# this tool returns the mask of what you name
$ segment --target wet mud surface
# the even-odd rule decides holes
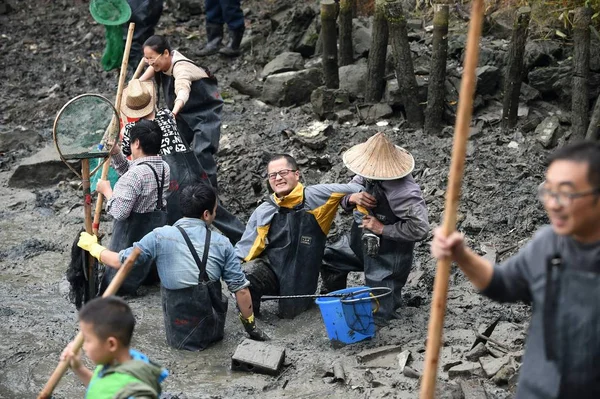
[[[9,188],[7,182],[20,161],[51,140],[52,120],[65,101],[84,92],[102,93],[112,100],[116,92],[117,72],[103,72],[99,62],[104,42],[103,28],[92,21],[85,2],[64,0],[55,2],[26,0],[9,14],[0,16],[0,56],[4,67],[0,72],[0,122],[2,133],[30,138],[0,154],[0,346],[0,398],[35,397],[56,365],[61,349],[77,334],[76,308],[68,301],[68,284],[65,278],[72,241],[83,225],[81,195],[76,176],[70,181],[27,189]],[[286,348],[286,367],[278,377],[230,371],[231,356],[245,334],[230,300],[224,340],[204,352],[194,353],[172,350],[165,343],[159,287],[144,288],[142,296],[128,298],[138,322],[133,345],[172,373],[163,386],[168,398],[212,398],[258,397],[263,398],[417,398],[418,380],[401,374],[394,363],[386,367],[368,367],[357,363],[357,353],[385,345],[398,345],[411,352],[410,368],[422,372],[435,265],[429,253],[429,238],[416,246],[415,263],[404,294],[405,307],[400,310],[402,318],[379,330],[373,339],[335,350],[328,339],[317,307],[292,320],[281,320],[275,315],[276,303],[264,303],[259,323],[272,338],[272,343]],[[291,139],[284,131],[297,131],[315,120],[309,106],[282,108],[269,106],[229,88],[229,82],[236,78],[252,81],[261,67],[259,54],[248,54],[231,62],[212,56],[207,63],[218,77],[227,103],[224,109],[221,147],[218,160],[221,201],[244,221],[267,193],[264,176],[265,162],[271,153],[290,152],[300,161],[305,184],[349,181],[351,176],[341,163],[341,152],[381,130],[412,153],[416,162],[414,176],[423,189],[433,226],[441,223],[452,144],[451,135],[429,136],[405,128],[401,117],[390,118],[387,127],[367,126],[354,121],[340,125],[335,123],[324,150],[312,150]],[[466,234],[469,244],[482,254],[492,248],[501,260],[516,252],[541,224],[547,222],[534,192],[543,179],[543,162],[547,152],[532,138],[502,133],[488,125],[469,142],[458,228]],[[456,268],[452,269],[441,361],[442,366],[460,359],[473,345],[477,329],[499,318],[504,325],[513,327],[493,334],[497,340],[521,348],[530,309],[524,305],[499,305],[479,296]],[[186,23],[178,23],[165,11],[158,30],[171,36],[174,47],[193,58],[205,34],[195,35],[204,17],[194,17]],[[56,389],[54,398],[83,397],[84,388],[70,371]],[[448,384],[448,372],[439,370],[441,397],[455,397],[455,384]],[[341,361],[346,372],[345,382],[334,382],[327,376],[336,360]],[[508,389],[483,381],[490,398],[512,397]],[[339,214],[332,229],[332,238],[350,228],[350,217]],[[254,1],[245,6],[255,7],[251,22],[261,25],[259,1]],[[361,285],[362,275],[352,273],[350,285]],[[110,222],[104,221],[101,230],[110,234]]]

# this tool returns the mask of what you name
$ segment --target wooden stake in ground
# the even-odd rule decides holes
[[[383,95],[385,88],[385,70],[388,40],[389,34],[387,20],[385,14],[385,4],[386,0],[376,0],[374,17],[372,31],[372,37],[368,60],[368,68],[365,97],[365,100],[370,103],[375,103],[380,101]]]
[[[595,105],[586,134],[586,140],[598,140],[598,132],[600,129],[600,95],[596,100]]]
[[[572,103],[571,113],[572,123],[572,136],[576,139],[584,139],[588,126],[589,98],[588,79],[589,81],[590,39],[590,26],[592,14],[591,8],[585,7],[580,7],[575,10],[573,21],[573,37],[574,43],[573,68]]]
[[[352,64],[354,51],[353,52],[352,31],[352,0],[340,0],[339,5],[339,66],[343,66]]]
[[[138,248],[134,248],[132,252],[121,266],[104,293],[102,297],[107,297],[115,294],[118,290],[134,265],[141,252]],[[50,378],[36,399],[48,399],[51,397],[52,393],[64,374],[67,370],[69,366],[68,362],[64,361],[60,361]],[[83,344],[83,336],[80,331],[74,340],[73,351],[77,355]]]
[[[471,13],[464,66],[460,91],[448,185],[444,213],[443,230],[444,234],[448,235],[455,230],[456,219],[465,160],[467,142],[469,134],[476,80],[475,71],[478,63],[479,49],[484,10],[484,0],[474,0],[471,4]],[[439,353],[446,307],[448,284],[451,263],[449,259],[437,261],[437,266],[429,325],[423,378],[420,393],[420,399],[434,399],[437,372],[439,364]]]
[[[408,123],[411,127],[420,128],[423,126],[423,112],[419,104],[417,96],[417,84],[415,76],[407,30],[406,18],[403,12],[401,0],[385,0],[385,13],[388,25],[391,44],[394,58],[395,70]]]
[[[425,112],[425,121],[424,130],[428,133],[437,133],[441,131],[442,127],[442,120],[445,104],[445,82],[448,44],[448,29],[449,7],[447,4],[434,4],[432,56],[428,89],[427,106]]]
[[[128,61],[132,42],[135,23],[130,23],[129,25],[127,38],[124,52],[121,66],[117,92],[115,103],[115,108],[119,116],[117,120],[113,120],[112,123],[119,123],[120,118],[121,100],[125,80],[127,72]],[[102,194],[98,193],[93,223],[92,227],[94,235],[98,235],[100,217],[103,205],[104,196]],[[101,180],[106,180],[108,175],[110,164],[110,154],[109,156],[103,165],[101,176]]]
[[[339,88],[339,78],[337,52],[337,36],[336,19],[337,7],[334,0],[321,0],[321,9],[320,9],[322,25],[321,29],[322,47],[322,60],[324,79],[325,84],[328,88],[335,89]]]
[[[530,7],[520,7],[517,12],[514,23],[511,44],[507,57],[507,63],[505,77],[502,128],[505,130],[514,128],[517,122],[520,91],[523,75],[523,60],[531,11]]]

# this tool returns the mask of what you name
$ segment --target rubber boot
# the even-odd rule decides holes
[[[223,25],[207,23],[206,25],[207,39],[207,43],[205,47],[199,51],[199,56],[207,56],[212,55],[217,53],[221,47],[222,42],[223,38]]]
[[[229,41],[227,46],[221,48],[218,52],[222,55],[230,57],[238,57],[241,53],[240,46],[245,28],[243,26],[235,30],[229,30]]]

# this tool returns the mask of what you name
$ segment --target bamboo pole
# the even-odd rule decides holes
[[[130,23],[129,25],[126,43],[122,61],[118,85],[117,94],[115,102],[115,107],[119,116],[117,119],[112,121],[111,125],[114,123],[119,123],[120,117],[121,99],[127,72],[128,60],[132,42],[135,25],[135,23]],[[104,197],[103,195],[99,193],[97,199],[95,210],[94,219],[92,225],[93,234],[98,235],[100,217],[103,205]],[[108,175],[110,164],[110,154],[104,163],[102,168],[101,179],[106,180]]]
[[[102,297],[107,297],[115,294],[121,286],[134,265],[141,252],[139,248],[135,247],[131,253],[119,269],[104,293]],[[54,371],[46,384],[36,399],[49,399],[52,393],[69,366],[68,362],[61,360]],[[81,332],[79,332],[73,342],[73,352],[77,355],[83,344],[83,336]]]
[[[472,5],[464,68],[461,85],[449,177],[444,214],[443,232],[446,236],[455,230],[456,217],[464,168],[466,149],[472,114],[473,97],[476,83],[475,71],[477,66],[479,53],[479,44],[482,28],[484,5],[484,0],[473,0]],[[420,399],[433,399],[435,391],[436,377],[439,364],[439,354],[445,314],[451,262],[449,258],[437,261],[437,266],[428,332],[424,371],[420,394]]]

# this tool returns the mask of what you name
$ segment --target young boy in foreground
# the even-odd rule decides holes
[[[81,310],[79,314],[80,329],[84,338],[83,349],[90,360],[94,362],[97,366],[94,372],[86,368],[81,362],[80,354],[73,354],[72,342],[66,347],[61,356],[61,360],[66,360],[73,371],[87,387],[86,398],[92,399],[97,398],[158,398],[161,391],[160,384],[168,374],[167,370],[160,367],[150,362],[146,356],[129,348],[135,324],[135,319],[128,304],[118,297],[111,296],[104,298],[96,298],[87,303]]]

